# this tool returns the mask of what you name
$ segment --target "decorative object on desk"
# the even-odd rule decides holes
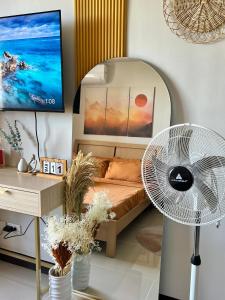
[[[17,168],[18,172],[26,173],[28,170],[28,165],[26,160],[24,160],[26,159],[22,157],[19,161]]]
[[[58,176],[62,176],[66,175],[67,169],[67,161],[63,159],[57,159],[53,158],[41,157],[40,160],[40,172],[43,174],[48,174]]]
[[[17,125],[17,120],[15,120],[13,125],[12,126],[8,120],[5,122],[7,122],[9,133],[7,133],[4,129],[0,128],[0,132],[1,134],[5,139],[13,150],[14,150],[21,156],[19,157],[23,157],[23,151],[21,135]]]
[[[37,160],[35,156],[35,154],[33,154],[30,161],[29,160],[28,167],[28,173],[36,174]]]
[[[66,210],[68,215],[75,213],[79,217],[80,217],[85,194],[86,194],[90,186],[93,186],[94,182],[93,181],[93,177],[96,176],[99,170],[99,162],[94,158],[93,158],[91,153],[85,155],[80,151],[73,160],[71,167],[67,173],[66,178]]]
[[[4,129],[0,128],[0,132],[1,134],[5,139],[13,150],[14,150],[19,154],[20,158],[20,160],[18,164],[18,171],[21,172],[27,172],[28,165],[24,157],[23,156],[23,151],[21,135],[17,125],[17,120],[15,120],[13,125],[12,126],[8,120],[7,122],[9,133],[7,133]]]
[[[225,4],[223,0],[164,0],[163,5],[164,16],[167,24],[170,28],[177,36],[182,38],[188,41],[193,43],[197,43],[201,44],[213,42],[224,38],[225,34]]]

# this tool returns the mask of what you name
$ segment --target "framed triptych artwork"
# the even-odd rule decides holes
[[[151,89],[134,87],[85,87],[85,111],[84,130],[84,134],[105,135],[136,137],[144,137],[148,138],[152,137],[154,103],[156,91],[155,87]]]
[[[133,137],[152,137],[153,118],[154,106],[155,92],[155,88],[152,90],[136,88],[131,88],[130,93],[129,117],[128,128],[128,136]]]
[[[122,87],[120,88],[114,87],[107,89],[107,99],[106,108],[105,131],[105,135],[123,136],[127,136],[128,113],[129,105],[129,89]]]
[[[84,134],[93,134],[98,135],[105,134],[104,132],[106,113],[106,106],[107,88],[103,87],[87,87],[89,88],[85,88],[85,111],[84,130]]]

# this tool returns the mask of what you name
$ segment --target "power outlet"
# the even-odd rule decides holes
[[[11,232],[14,234],[21,234],[22,233],[22,229],[21,225],[10,223],[6,222],[5,226],[6,225],[8,225],[16,228],[16,231]]]

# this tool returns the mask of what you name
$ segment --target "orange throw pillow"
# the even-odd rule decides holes
[[[133,159],[128,160],[124,160],[120,159],[121,160],[115,160],[109,163],[109,166],[105,176],[106,179],[123,180],[133,182],[141,182],[141,162],[138,160],[131,160]]]
[[[98,161],[99,165],[99,169],[98,176],[96,177],[103,178],[104,178],[110,162],[110,159],[109,158],[99,157],[93,157]]]
[[[99,164],[99,169],[98,173],[96,177],[100,178],[104,178],[109,165],[109,162],[113,159],[111,158],[107,158],[103,157],[93,156],[93,158],[95,158]],[[76,153],[73,153],[73,159],[75,159],[77,155]]]

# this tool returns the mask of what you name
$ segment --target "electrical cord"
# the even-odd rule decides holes
[[[44,219],[42,217],[40,218],[41,220],[44,224],[45,225],[47,225]]]
[[[40,146],[39,142],[38,131],[37,126],[38,128],[37,119],[37,114],[35,110],[34,114],[35,118],[35,131],[37,144],[37,148],[39,163],[40,161]]]
[[[22,234],[10,235],[10,234],[14,232],[12,231],[13,232],[9,232],[2,237],[5,239],[7,239],[17,237],[24,236],[33,222],[34,221],[34,217],[29,223],[26,228],[24,232]],[[40,218],[42,222],[46,225],[46,223],[42,217]]]
[[[9,234],[13,233],[13,231],[11,232],[7,232],[9,233],[5,234],[3,238],[5,239],[9,239],[10,238],[24,236],[28,230],[31,224],[33,223],[34,219],[34,217],[29,223],[26,228],[24,232],[21,234],[11,235]]]

